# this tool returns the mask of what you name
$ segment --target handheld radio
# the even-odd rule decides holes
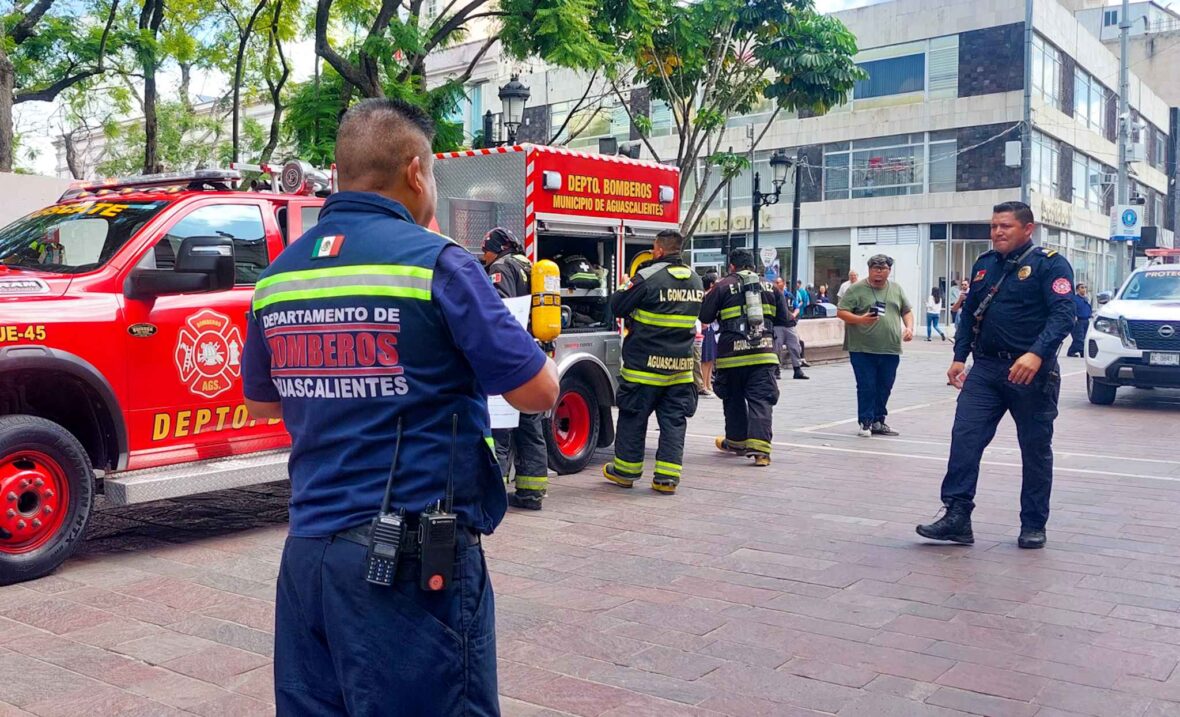
[[[420,588],[426,591],[442,591],[450,587],[454,572],[456,539],[458,527],[456,515],[452,512],[454,488],[454,467],[457,438],[458,414],[452,414],[452,440],[445,499],[426,509],[419,517],[419,537],[421,559]]]
[[[392,491],[402,437],[402,422],[399,417],[397,428],[397,437],[389,477],[384,495],[380,513],[374,518],[370,528],[368,549],[365,566],[367,582],[377,585],[386,586],[392,585],[396,575],[398,558],[405,536],[404,508],[395,512],[391,511]]]

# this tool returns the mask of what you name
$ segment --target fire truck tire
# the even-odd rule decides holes
[[[567,376],[562,380],[558,401],[551,418],[546,420],[545,432],[548,449],[550,467],[561,476],[580,472],[589,464],[598,445],[601,415],[597,396],[593,388],[579,377]]]
[[[94,501],[94,475],[88,454],[76,438],[59,424],[35,416],[13,415],[0,417],[0,586],[42,577],[53,571],[72,554],[82,539]]]

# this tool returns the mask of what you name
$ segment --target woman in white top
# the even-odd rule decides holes
[[[938,326],[942,308],[942,296],[940,288],[936,287],[932,289],[930,297],[927,300],[927,342],[932,341],[932,330],[940,335],[944,342],[948,339]]]

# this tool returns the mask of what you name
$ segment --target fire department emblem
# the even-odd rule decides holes
[[[241,372],[241,357],[243,342],[240,330],[223,314],[207,309],[202,310],[188,317],[179,332],[174,357],[181,380],[192,393],[207,398],[212,398],[230,389]]]

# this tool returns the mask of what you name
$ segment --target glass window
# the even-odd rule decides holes
[[[845,151],[829,152],[830,147],[838,147],[842,145],[828,145],[825,149],[823,173],[824,195],[825,200],[836,199],[847,199],[849,195],[850,180],[849,173],[849,153],[845,150],[848,144],[844,143]]]
[[[1075,153],[1073,161],[1072,172],[1072,201],[1075,206],[1084,207],[1088,206],[1087,195],[1087,158],[1079,153]]]
[[[1116,9],[1112,10],[1104,10],[1103,23],[1104,27],[1109,27],[1118,25],[1119,20],[1118,19],[1119,11]]]
[[[651,106],[650,112],[651,126],[651,136],[666,136],[675,133],[675,124],[674,119],[670,105],[661,100],[653,100]]]
[[[40,271],[66,273],[80,273],[94,270],[113,257],[138,230],[169,203],[164,201],[148,202],[127,202],[91,200],[53,205],[22,218],[0,230],[0,264]]]
[[[852,197],[893,196],[922,193],[923,187],[924,147],[920,144],[854,151],[851,156]]]
[[[927,63],[928,67],[928,93],[930,97],[957,97],[958,83],[958,68],[959,44],[957,35],[942,37],[930,39]]]
[[[1061,75],[1062,63],[1060,51],[1038,35],[1034,36],[1032,52],[1033,66],[1032,89],[1043,98],[1046,104],[1059,108],[1060,104],[1059,99],[1061,83]]]
[[[170,248],[174,259],[183,239],[193,237],[223,237],[232,238],[234,246],[237,284],[254,284],[261,272],[269,263],[265,231],[260,208],[254,205],[223,204],[206,206],[195,209],[173,226],[156,247],[157,268],[169,268],[158,264],[162,255],[167,256],[166,249]]]
[[[307,232],[318,223],[318,218],[321,208],[320,206],[305,206],[300,209],[302,232]]]
[[[868,78],[857,82],[852,95],[857,99],[862,99],[925,91],[925,76],[926,58],[924,54],[913,54],[904,56],[861,63],[857,66],[868,73]]]
[[[1041,193],[1054,197],[1059,197],[1059,149],[1057,141],[1040,133],[1034,133],[1032,139],[1031,163],[1032,162],[1031,176],[1032,187]]]
[[[950,132],[950,139],[944,139],[947,133],[931,133],[929,149],[929,193],[955,191],[957,182],[957,139],[954,132]]]

